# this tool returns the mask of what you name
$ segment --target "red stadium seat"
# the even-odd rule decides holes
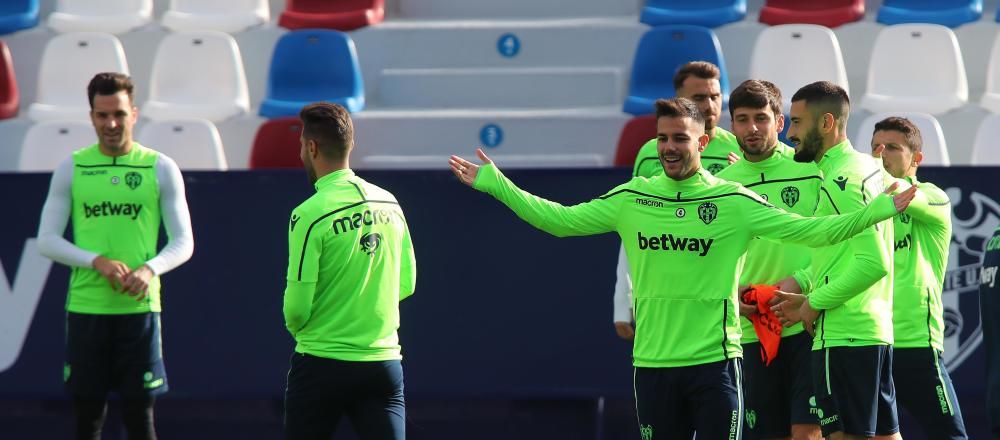
[[[286,8],[279,18],[279,25],[288,29],[323,28],[344,31],[353,30],[382,22],[384,18],[384,0],[287,0]]]
[[[648,141],[656,137],[656,119],[655,115],[645,115],[632,118],[626,123],[621,132],[619,139],[614,161],[615,166],[631,167],[634,163],[639,149]]]
[[[17,85],[12,59],[8,46],[0,39],[0,119],[8,119],[17,116],[19,105],[19,91]]]
[[[865,6],[865,0],[829,0],[821,1],[783,0],[767,0],[760,14],[759,21],[770,25],[791,24],[815,24],[833,28],[841,25],[859,20],[864,16]]]
[[[260,126],[255,137],[251,153],[249,165],[250,169],[277,168],[302,168],[302,163],[299,155],[300,143],[301,123],[298,117],[285,117],[268,120]]]

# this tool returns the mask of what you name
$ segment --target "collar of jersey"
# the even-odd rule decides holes
[[[686,179],[679,181],[675,180],[664,174],[659,176],[662,180],[663,188],[669,191],[675,191],[682,192],[705,187],[713,177],[708,171],[703,168],[699,168],[693,175]]]
[[[831,147],[824,155],[817,164],[823,172],[827,172],[832,167],[843,157],[855,151],[849,140],[845,139],[845,140]]]
[[[344,182],[355,175],[351,169],[342,169],[330,173],[317,180],[314,185],[317,190],[321,190],[323,188],[339,182]]]

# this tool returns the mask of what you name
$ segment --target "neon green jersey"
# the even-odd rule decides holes
[[[73,174],[71,187],[73,240],[77,247],[125,263],[130,269],[138,268],[156,255],[161,218],[159,185],[155,168],[159,153],[134,142],[130,152],[122,156],[113,157],[104,155],[96,144],[73,153]],[[73,267],[66,307],[69,312],[96,314],[128,314],[161,311],[160,296],[160,278],[155,276],[149,280],[146,300],[136,301],[135,297],[115,291],[98,271],[89,267]]]
[[[884,345],[893,343],[892,305],[893,255],[893,222],[883,222],[867,229],[845,243],[814,249],[809,274],[812,282],[802,283],[813,287],[808,300],[813,308],[820,311],[813,348],[817,350],[827,347]],[[817,217],[855,212],[870,204],[884,189],[884,171],[879,160],[855,150],[849,141],[845,140],[829,149],[817,163],[824,177],[819,204],[815,213]]]
[[[780,208],[807,217],[812,217],[818,204],[819,189],[822,179],[819,170],[814,163],[800,163],[793,160],[794,149],[779,142],[770,158],[757,162],[741,160],[716,174],[719,178],[739,183]],[[759,284],[773,284],[792,275],[797,271],[807,268],[811,259],[811,249],[805,246],[759,238],[751,241],[748,247],[746,259],[739,281],[740,285]],[[757,342],[758,338],[749,319],[742,318],[743,344]],[[805,328],[800,324],[782,330],[783,338],[803,332]]]
[[[894,346],[904,348],[916,348],[931,347],[944,351],[943,334],[944,329],[942,291],[952,232],[950,203],[946,193],[931,183],[917,181],[915,177],[904,179],[910,184],[918,185],[919,189],[914,199],[905,211],[894,218],[894,239],[893,319],[895,340]]]
[[[776,208],[739,184],[722,180],[703,170],[680,182],[663,175],[651,178],[636,178],[591,201],[568,207],[534,196],[519,189],[490,164],[479,168],[474,187],[495,197],[533,226],[557,236],[581,236],[617,231],[624,244],[634,285],[633,298],[636,326],[633,357],[635,367],[676,367],[708,363],[742,356],[740,323],[735,302],[738,273],[749,242],[757,235],[816,246],[827,245],[847,238],[880,220],[887,219],[896,213],[892,199],[884,195],[868,209],[843,217],[805,218]]]
[[[397,331],[399,324],[398,302],[413,293],[416,279],[415,259],[405,218],[394,195],[358,177],[350,170],[340,170],[320,178],[315,185],[318,192],[293,210],[289,225],[289,259],[284,304],[286,326],[297,342],[296,351],[322,357],[350,361],[375,361],[401,359]]]
[[[735,136],[730,132],[720,127],[716,127],[714,136],[707,145],[701,156],[701,163],[705,169],[714,174],[729,166],[728,153],[740,154],[739,144]],[[657,150],[657,139],[653,138],[643,145],[637,154],[633,169],[633,177],[651,177],[663,174],[663,170]]]

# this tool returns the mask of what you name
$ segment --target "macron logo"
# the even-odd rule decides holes
[[[132,220],[136,220],[142,209],[142,205],[138,203],[114,203],[105,201],[98,204],[90,205],[84,202],[83,206],[86,218],[108,216],[129,216]]]
[[[709,239],[690,237],[677,237],[671,234],[662,234],[659,236],[653,236],[645,237],[640,231],[638,234],[638,241],[639,249],[644,250],[683,251],[694,252],[701,256],[706,256],[714,242],[714,239]]]

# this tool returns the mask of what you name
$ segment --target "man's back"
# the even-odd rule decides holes
[[[322,357],[353,361],[401,359],[396,331],[399,326],[398,302],[413,293],[416,275],[413,251],[404,215],[392,194],[358,177],[350,170],[339,170],[316,181],[317,192],[294,210],[289,223],[289,242],[290,248],[288,278],[289,283],[315,284],[309,314],[300,327],[293,330],[297,343],[296,351]]]

